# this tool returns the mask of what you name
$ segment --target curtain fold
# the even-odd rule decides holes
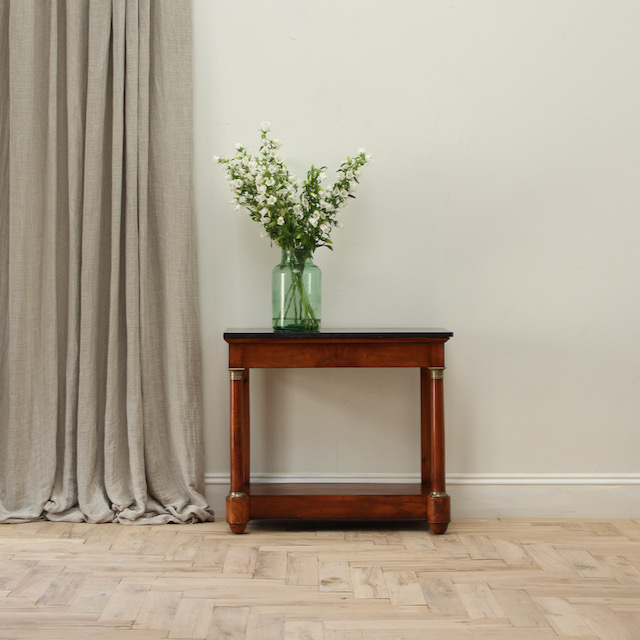
[[[135,0],[3,0],[0,9],[0,522],[18,522],[41,518],[72,521],[137,523],[190,522],[214,518],[204,498],[200,341],[193,186],[191,1]]]

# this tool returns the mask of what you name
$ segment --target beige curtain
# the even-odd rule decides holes
[[[42,518],[71,521],[138,523],[190,522],[213,519],[203,495],[201,375],[194,208],[192,190],[192,81],[191,0],[0,0],[0,522],[19,522]]]

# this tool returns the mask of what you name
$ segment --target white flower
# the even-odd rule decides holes
[[[335,224],[335,226],[339,229],[343,229],[345,226],[343,222],[337,221]]]
[[[214,162],[224,164],[223,170],[233,195],[232,205],[236,210],[247,209],[251,217],[263,225],[261,236],[269,238],[275,243],[295,246],[302,245],[315,248],[330,244],[329,235],[334,226],[343,228],[343,224],[336,221],[337,211],[347,205],[345,199],[355,191],[355,178],[360,175],[360,169],[373,158],[361,149],[357,156],[348,157],[336,173],[338,180],[329,188],[323,188],[327,177],[324,167],[310,170],[313,179],[300,180],[276,151],[281,145],[280,141],[269,136],[271,124],[265,121],[261,125],[259,152],[255,156],[239,143],[234,144],[238,152],[231,158],[213,157]],[[281,227],[279,232],[274,225]]]

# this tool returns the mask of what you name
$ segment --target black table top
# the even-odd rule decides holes
[[[306,339],[310,338],[345,339],[352,338],[369,339],[382,338],[380,339],[395,338],[448,338],[453,336],[453,332],[440,328],[328,328],[313,332],[309,331],[275,331],[271,328],[229,328],[224,331],[224,339],[248,339],[253,338],[266,339]]]

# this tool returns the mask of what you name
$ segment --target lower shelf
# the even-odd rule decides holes
[[[429,487],[418,484],[383,484],[316,483],[312,484],[252,484],[250,488],[249,504],[250,518],[257,519],[426,519]]]
[[[430,491],[430,486],[414,483],[381,483],[251,483],[250,488],[250,495],[255,496],[284,495],[369,495],[428,495]]]

